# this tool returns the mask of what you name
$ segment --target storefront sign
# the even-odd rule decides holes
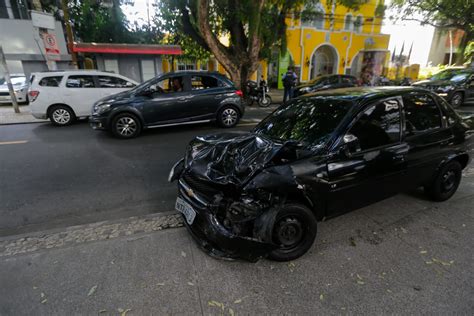
[[[46,13],[37,11],[31,11],[31,19],[34,27],[41,28],[50,29],[54,30],[55,28],[55,23],[53,15],[51,14]]]

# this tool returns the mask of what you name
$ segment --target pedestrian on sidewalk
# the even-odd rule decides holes
[[[297,76],[292,67],[288,67],[287,71],[284,75],[282,79],[284,88],[284,94],[283,103],[285,103],[290,100],[293,96],[293,89],[296,84],[297,78]]]

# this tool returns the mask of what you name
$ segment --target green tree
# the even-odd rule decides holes
[[[392,0],[392,6],[397,10],[396,19],[419,21],[422,24],[428,24],[445,30],[452,29],[459,29],[464,31],[464,35],[459,48],[460,52],[457,63],[461,63],[465,55],[465,51],[468,43],[474,40],[474,1],[470,0]]]
[[[185,39],[190,39],[206,51],[211,52],[227,71],[236,85],[240,87],[258,67],[259,61],[270,56],[272,49],[277,48],[283,51],[286,49],[286,29],[285,18],[292,13],[298,15],[300,11],[307,2],[320,2],[307,0],[168,0],[160,0],[156,3],[160,9],[158,15],[162,25],[162,31],[167,32],[171,38],[176,38],[179,43]],[[368,0],[330,0],[326,2],[330,8],[333,3],[355,9]],[[221,40],[222,35],[229,39],[229,45],[224,45]]]

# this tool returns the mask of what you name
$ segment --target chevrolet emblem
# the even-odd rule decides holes
[[[193,190],[189,188],[190,189],[186,189],[186,194],[190,197],[194,197],[195,195],[194,191]]]

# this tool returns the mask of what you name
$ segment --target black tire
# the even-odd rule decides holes
[[[70,108],[68,106],[62,105],[56,105],[52,107],[51,107],[49,111],[49,118],[53,125],[58,126],[66,126],[70,125],[77,120],[74,111]]]
[[[277,214],[271,230],[272,243],[278,244],[279,248],[274,250],[269,253],[268,258],[277,261],[289,261],[298,258],[306,253],[312,246],[317,233],[317,221],[315,216],[311,210],[304,205],[296,203],[285,204]]]
[[[223,108],[219,110],[217,116],[216,121],[217,119],[217,124],[221,127],[227,128],[231,128],[238,124],[238,123],[240,119],[240,112],[233,106],[224,106]]]
[[[131,113],[120,113],[113,118],[110,128],[113,135],[119,138],[126,139],[130,139],[136,137],[141,133],[142,127],[141,122],[137,116]]]
[[[460,183],[462,175],[462,169],[461,164],[457,161],[451,161],[442,167],[437,174],[432,183],[425,187],[425,191],[430,198],[435,201],[445,201],[452,197],[456,191]]]
[[[463,93],[459,92],[455,92],[451,98],[450,103],[451,104],[453,108],[458,108],[463,105],[464,101],[464,97]]]
[[[267,94],[266,93],[265,98],[261,97],[259,98],[258,102],[260,107],[266,107],[271,106],[269,105],[273,102],[272,101],[271,97]]]

